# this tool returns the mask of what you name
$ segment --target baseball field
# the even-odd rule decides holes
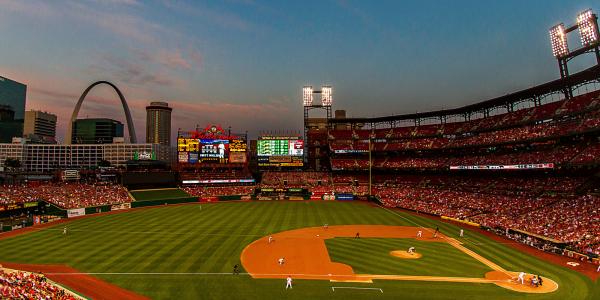
[[[0,240],[0,262],[7,267],[19,266],[42,270],[65,285],[71,285],[84,296],[113,298],[137,295],[155,299],[468,299],[600,299],[600,284],[579,273],[542,260],[467,229],[463,238],[458,236],[460,228],[425,217],[357,202],[313,201],[253,201],[156,207],[83,218]],[[521,286],[510,279],[520,271],[541,275],[545,280],[542,288]],[[97,278],[120,289],[134,293],[128,294],[111,294],[112,290],[98,284]],[[289,274],[293,279],[293,289],[285,290],[285,279]],[[235,264],[241,265],[239,275],[231,274]],[[442,232],[434,239],[433,232],[437,226]],[[415,248],[415,254],[405,253],[410,246]],[[279,257],[286,258],[283,266],[278,263]],[[417,231],[422,231],[422,238],[416,238]],[[66,225],[68,229],[66,236],[62,231]]]

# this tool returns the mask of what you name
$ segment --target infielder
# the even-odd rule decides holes
[[[289,287],[289,289],[292,289],[292,280],[291,276],[288,276],[286,280],[286,291]]]
[[[422,232],[420,229],[417,233],[417,237],[420,238],[422,237]]]
[[[268,237],[268,242],[269,244],[272,243],[273,239],[273,237],[271,236]]]
[[[520,272],[518,276],[518,280],[516,280],[522,284],[524,284],[524,278],[525,274],[524,272]]]
[[[284,257],[282,257],[278,259],[278,262],[280,266],[283,266],[284,262],[285,262]]]
[[[459,236],[462,237],[464,237],[464,230],[462,229],[461,228]]]

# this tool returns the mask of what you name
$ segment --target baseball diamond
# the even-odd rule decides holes
[[[63,224],[37,228],[26,233],[4,237],[0,242],[0,260],[5,267],[44,272],[47,277],[94,298],[112,298],[128,290],[143,298],[216,298],[224,294],[233,299],[262,299],[282,296],[281,282],[288,276],[294,277],[293,293],[284,295],[293,299],[310,297],[351,298],[359,299],[373,297],[365,290],[346,289],[331,294],[331,287],[346,286],[383,289],[376,297],[393,299],[404,296],[420,299],[455,299],[460,296],[475,299],[517,297],[526,293],[543,293],[543,299],[557,299],[575,296],[579,299],[592,299],[597,287],[588,277],[513,248],[510,243],[499,243],[476,231],[467,229],[469,240],[458,240],[459,229],[457,225],[426,218],[410,213],[358,202],[296,201],[267,201],[199,204],[133,209],[118,213],[76,218],[66,224],[70,230],[65,238],[61,233]],[[540,289],[516,283],[516,272],[543,276],[545,284]],[[416,260],[406,260],[389,255],[390,250],[407,249],[412,244],[423,257]],[[91,292],[87,277],[102,281],[102,291]],[[232,275],[231,267],[240,263],[243,269],[239,275]],[[285,256],[285,265],[279,266],[275,260],[280,256]],[[441,234],[433,238],[434,227],[439,227]],[[423,238],[415,237],[418,230],[424,230]],[[360,232],[360,239],[354,239],[355,232]],[[268,243],[268,235],[273,236],[273,243]]]

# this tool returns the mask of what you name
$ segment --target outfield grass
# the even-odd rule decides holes
[[[27,263],[40,263],[67,264],[84,272],[105,273],[181,273],[174,274],[100,274],[96,276],[130,290],[158,299],[400,299],[591,299],[600,295],[598,283],[574,271],[541,261],[536,258],[495,242],[482,235],[467,230],[465,246],[509,270],[534,272],[554,279],[559,285],[559,290],[551,294],[539,295],[517,293],[489,284],[397,281],[376,281],[372,284],[350,283],[331,283],[327,281],[297,280],[293,291],[284,291],[284,280],[264,279],[253,279],[246,275],[234,276],[229,274],[234,264],[238,264],[241,251],[247,244],[270,233],[310,226],[356,224],[372,224],[438,227],[447,235],[455,237],[458,230],[456,226],[404,213],[400,213],[359,203],[327,201],[323,202],[270,201],[266,202],[244,202],[160,207],[81,219],[68,223],[69,233],[66,237],[62,235],[62,225],[0,241],[0,261]],[[382,273],[391,270],[385,248],[381,259],[377,247],[384,247],[387,242],[376,239],[364,239],[361,246],[354,249],[356,255],[364,255],[365,261],[354,258],[349,263],[362,272]],[[441,266],[454,264],[463,274],[478,273],[470,262],[458,263],[453,256],[444,254],[423,268],[423,272],[442,272]],[[377,291],[331,290],[331,286],[375,287],[383,289],[384,293]],[[327,242],[336,257],[341,259],[344,241],[336,239]],[[417,251],[428,251],[425,245],[417,245]],[[207,275],[198,273],[224,273]]]
[[[146,201],[159,200],[181,198],[186,198],[191,196],[184,191],[180,189],[176,188],[177,189],[167,189],[145,190],[139,190],[130,192],[133,197],[134,197],[136,201]]]

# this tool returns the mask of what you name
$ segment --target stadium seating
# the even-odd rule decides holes
[[[132,202],[125,188],[117,184],[105,183],[87,183],[61,182],[59,183],[48,183],[35,186],[27,185],[0,185],[0,204],[10,204],[43,200],[65,209],[96,206]]]
[[[0,299],[48,299],[73,300],[77,299],[60,287],[51,283],[46,280],[45,276],[39,274],[3,269],[0,266]]]

